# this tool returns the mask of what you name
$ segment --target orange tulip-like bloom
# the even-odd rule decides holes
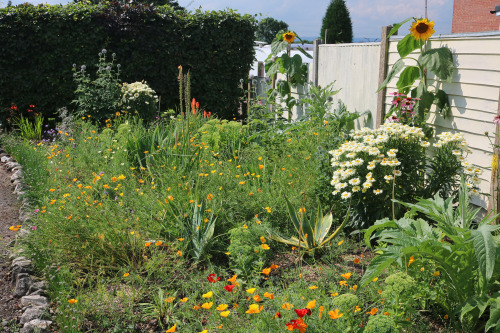
[[[271,270],[271,268],[264,268],[262,271],[263,274],[268,275],[270,274]]]
[[[166,331],[166,333],[172,333],[176,331],[176,324],[173,325],[173,326]]]
[[[378,312],[378,308],[372,308],[369,313],[368,311],[367,314],[369,314],[373,316],[374,315]]]
[[[261,300],[260,296],[259,295],[255,295],[252,297],[255,302],[260,302]]]
[[[434,21],[430,21],[430,22],[426,19],[420,19],[415,22],[412,23],[412,25],[409,30],[416,40],[422,39],[421,40],[423,41],[428,40],[433,33],[435,32],[433,28],[434,26]]]
[[[346,280],[348,280],[352,275],[352,273],[348,272],[349,273],[341,274],[341,276]]]
[[[361,309],[357,304],[354,310],[354,313],[361,311]]]
[[[260,306],[257,304],[252,304],[248,306],[250,307],[249,308],[245,313],[253,314],[254,313],[260,313],[262,311],[263,307],[263,306],[258,307]]]
[[[259,165],[259,170],[263,169],[264,167],[264,165],[260,164]]]
[[[69,298],[68,303],[73,304],[77,303],[79,301],[76,299],[70,299]]]
[[[228,305],[226,304],[221,304],[215,308],[219,311],[223,311],[227,309]]]
[[[233,284],[235,283],[237,277],[236,273],[234,276],[229,279],[226,280],[230,282]]]
[[[343,313],[339,313],[340,310],[338,309],[333,310],[335,311],[329,311],[328,314],[329,314],[331,319],[338,319],[342,317],[343,315]]]
[[[306,307],[308,309],[314,309],[316,304],[316,300],[315,300],[308,302],[308,303]]]
[[[160,246],[164,243],[163,242],[159,240],[159,242],[158,240],[155,244],[156,246]]]

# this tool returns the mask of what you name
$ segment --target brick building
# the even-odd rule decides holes
[[[475,32],[500,30],[500,17],[489,12],[495,10],[495,6],[500,6],[500,0],[454,0],[453,12],[452,33],[460,33]]]

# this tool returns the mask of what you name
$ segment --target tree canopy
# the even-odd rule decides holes
[[[288,24],[283,21],[280,21],[270,17],[260,20],[257,26],[255,39],[259,41],[264,41],[270,44],[273,40],[278,32],[282,30],[288,30],[289,27]]]
[[[325,31],[328,30],[325,42],[326,44],[345,43],[351,43],[353,38],[352,24],[349,11],[347,8],[344,0],[331,0],[324,17],[322,23],[321,33],[320,34],[321,38],[325,39]]]
[[[177,0],[119,0],[118,2],[125,4],[141,3],[146,4],[150,4],[156,6],[160,6],[167,5],[171,6],[174,10],[184,10],[184,8],[183,7],[179,5]],[[76,3],[84,1],[85,2],[89,2],[93,4],[97,4],[108,0],[72,0]]]

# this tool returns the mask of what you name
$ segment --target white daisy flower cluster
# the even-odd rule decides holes
[[[332,195],[340,195],[342,199],[347,199],[356,194],[370,192],[378,196],[386,191],[391,191],[395,177],[401,176],[402,172],[397,168],[402,164],[398,159],[398,149],[392,148],[396,142],[412,144],[417,147],[423,147],[414,153],[426,154],[423,150],[432,144],[424,140],[425,135],[422,129],[398,123],[387,123],[374,130],[367,128],[351,132],[352,141],[347,141],[339,148],[329,152],[332,156],[331,163],[336,169],[333,174],[331,184],[335,189]],[[441,133],[438,137],[438,142],[433,146],[440,147],[449,143],[455,143],[453,153],[462,163],[466,163],[461,153],[467,150],[467,146],[461,134]],[[477,168],[473,168],[471,172],[475,172]]]
[[[128,104],[133,101],[137,102],[139,100],[146,104],[154,103],[158,102],[158,98],[155,91],[148,86],[146,82],[142,81],[143,82],[136,82],[129,84],[124,82],[121,89],[122,95],[122,104]]]

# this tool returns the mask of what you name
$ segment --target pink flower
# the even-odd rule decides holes
[[[392,117],[387,118],[387,122],[391,123],[395,122],[399,122],[401,120],[395,116],[390,116]]]
[[[500,125],[500,115],[499,115],[495,116],[495,117],[493,121],[496,125]]]

